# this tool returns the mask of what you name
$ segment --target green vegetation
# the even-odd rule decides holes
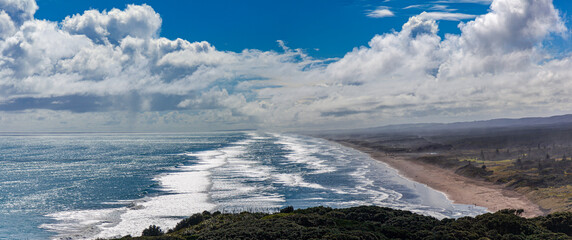
[[[566,158],[566,153],[572,150],[568,145],[551,144],[550,146],[539,145],[535,148],[515,146],[501,148],[465,149],[457,149],[439,153],[442,162],[448,162],[448,166],[453,166],[457,173],[469,177],[483,179],[490,182],[500,184],[524,194],[543,208],[551,212],[572,210],[572,176],[568,173],[572,173],[572,159]],[[562,156],[557,158],[551,156]],[[442,166],[442,163],[437,163]]]
[[[143,229],[142,236],[160,236],[164,234],[164,233],[161,229],[161,228],[155,225],[152,225],[148,228],[144,230]]]
[[[246,212],[235,214],[208,213],[196,214],[180,222],[175,228],[159,236],[146,236],[133,238],[128,236],[123,239],[264,239],[442,239],[572,239],[572,213],[557,213],[546,216],[529,219],[520,217],[521,210],[504,210],[494,213],[483,214],[474,218],[468,217],[441,220],[405,211],[373,206],[364,206],[344,209],[335,209],[324,207],[317,207],[290,211],[290,208],[283,212],[274,214]],[[157,230],[153,225],[149,228]]]
[[[548,126],[533,128],[507,128],[466,130],[460,130],[419,134],[402,133],[384,134],[378,133],[355,135],[330,135],[325,137],[335,141],[344,142],[379,151],[383,151],[388,154],[406,157],[412,160],[432,164],[440,167],[454,170],[457,174],[502,185],[509,189],[514,190],[524,195],[548,212],[572,211],[572,126],[561,127]]]

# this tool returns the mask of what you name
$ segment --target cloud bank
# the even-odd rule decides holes
[[[357,47],[339,60],[316,60],[299,49],[290,49],[282,43],[283,52],[248,49],[241,52],[220,51],[207,42],[191,42],[181,39],[160,38],[161,18],[149,5],[129,5],[124,10],[114,9],[107,11],[90,10],[66,18],[58,23],[33,18],[38,7],[34,1],[0,0],[0,127],[2,131],[23,130],[196,130],[254,128],[314,128],[359,127],[408,122],[443,121],[567,113],[572,106],[572,59],[569,54],[556,58],[549,55],[543,44],[548,39],[566,35],[568,30],[551,0],[493,0],[488,13],[460,25],[461,34],[439,37],[437,19],[462,19],[467,16],[437,16],[426,13],[411,17],[399,31],[374,36],[366,46]],[[486,3],[490,1],[470,1]]]

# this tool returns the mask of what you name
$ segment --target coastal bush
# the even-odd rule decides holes
[[[294,210],[293,206],[288,206],[280,210],[280,213],[290,213],[294,211]]]
[[[164,233],[161,229],[161,228],[155,225],[150,225],[148,228],[143,230],[142,235],[143,236],[160,236],[164,234]]]
[[[346,216],[347,215],[342,212],[338,211],[333,211],[329,212],[325,214],[326,216],[327,217],[335,219],[337,218],[341,219],[345,219]]]
[[[233,214],[212,214],[208,213],[196,214],[182,221],[175,227],[176,231],[171,231],[165,235],[155,237],[149,235],[160,228],[152,226],[145,230],[145,237],[124,239],[279,239],[362,239],[366,240],[389,239],[475,239],[572,239],[571,234],[572,213],[560,213],[532,219],[523,218],[518,215],[519,211],[514,209],[501,210],[495,213],[489,213],[474,217],[465,217],[457,219],[446,219],[440,220],[406,211],[370,206],[363,206],[343,209],[335,209],[324,207],[319,207],[295,210],[289,213],[253,213],[245,212]]]
[[[561,213],[554,213],[542,218],[542,226],[554,232],[567,234],[568,236],[572,236],[572,212],[563,212]]]
[[[478,167],[473,165],[469,163],[469,164],[466,165],[457,169],[454,173],[464,176],[474,178],[485,178],[493,174],[493,172],[491,171],[486,170],[486,168],[484,164],[483,167]]]
[[[198,213],[196,214],[195,214],[190,217],[183,220],[178,223],[177,224],[174,229],[173,228],[170,232],[178,231],[184,228],[190,227],[191,226],[196,225],[202,222],[205,218],[204,219],[204,214],[200,214]],[[210,217],[210,212],[209,215]]]
[[[333,234],[329,234],[324,236],[325,239],[338,240],[361,240],[361,238],[360,237],[349,234],[341,233],[337,233]]]

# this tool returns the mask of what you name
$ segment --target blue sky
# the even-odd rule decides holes
[[[546,116],[572,113],[572,63],[569,12],[572,4],[565,0],[440,0],[425,1],[383,0],[246,1],[142,1],[0,0],[0,131],[199,131],[245,129],[291,130],[353,128],[405,123],[470,121],[506,117]]]
[[[196,1],[153,0],[149,1],[97,0],[76,1],[70,0],[37,0],[39,8],[36,14],[36,18],[60,21],[67,16],[79,13],[89,9],[109,10],[113,8],[123,9],[127,4],[147,4],[153,7],[163,20],[161,36],[171,39],[181,38],[191,41],[208,41],[220,50],[241,51],[246,48],[265,50],[280,50],[275,40],[282,40],[292,47],[303,49],[314,57],[341,57],[355,47],[366,45],[374,35],[399,30],[407,19],[424,11],[433,12],[449,12],[479,15],[487,12],[488,6],[485,1],[468,2],[442,1],[426,1],[396,0],[392,1],[348,0],[290,0],[268,1],[261,0],[231,1],[226,0]],[[458,21],[442,20],[440,24],[440,35],[447,33],[458,33]],[[369,12],[381,7],[386,7],[396,15],[390,17],[376,18],[366,16]],[[568,1],[560,0],[563,4]]]

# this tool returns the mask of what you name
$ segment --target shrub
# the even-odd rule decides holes
[[[150,225],[148,228],[143,230],[142,235],[143,236],[160,236],[164,234],[164,233],[161,229],[161,228],[155,225]]]
[[[294,211],[294,210],[293,206],[288,206],[280,210],[280,213],[290,213]]]
[[[557,213],[551,214],[545,217],[544,222],[543,220],[542,225],[553,232],[562,233],[569,235],[567,236],[572,236],[572,212],[563,212],[561,213]]]
[[[172,231],[177,231],[191,226],[196,225],[200,223],[204,220],[203,214],[197,213],[198,214],[194,214],[190,217],[185,219],[178,223]]]

